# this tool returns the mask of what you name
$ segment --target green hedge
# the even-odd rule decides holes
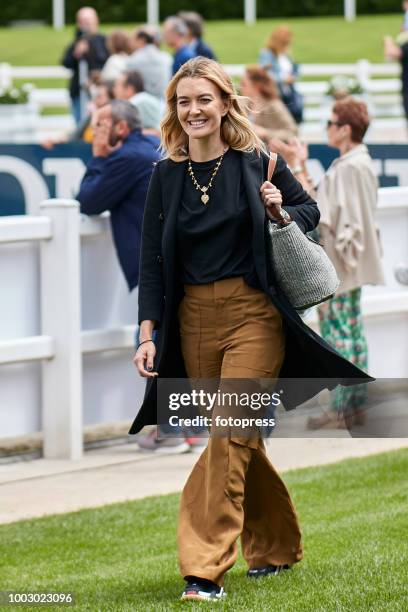
[[[257,0],[257,13],[259,18],[279,18],[303,16],[341,15],[343,10],[343,0],[293,0],[276,3],[269,0]],[[141,23],[146,21],[146,0],[119,0],[114,3],[110,0],[98,0],[86,2],[82,0],[66,0],[66,17],[68,23],[73,23],[76,10],[85,4],[95,7],[98,11],[102,22],[110,23],[119,22]],[[195,10],[199,12],[207,19],[239,19],[243,17],[244,0],[160,0],[160,15],[161,19],[180,10]],[[15,0],[4,4],[0,13],[0,25],[7,25],[11,20],[33,19],[44,20],[50,23],[52,19],[52,0]],[[367,14],[401,12],[401,0],[357,0],[357,7],[358,13]]]

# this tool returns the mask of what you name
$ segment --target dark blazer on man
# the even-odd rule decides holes
[[[69,91],[72,99],[76,98],[80,94],[79,71],[79,60],[75,57],[74,52],[75,47],[78,41],[82,38],[88,41],[89,47],[89,52],[84,55],[83,58],[87,65],[89,71],[101,70],[109,56],[109,52],[106,45],[106,37],[102,34],[97,34],[90,36],[83,36],[77,29],[75,41],[68,46],[61,61],[62,65],[67,68],[72,70],[72,75],[70,80]]]
[[[148,319],[157,321],[158,330],[154,368],[162,378],[186,378],[180,343],[180,337],[177,313],[179,303],[183,296],[183,288],[177,268],[176,249],[176,228],[177,212],[187,168],[187,162],[177,163],[167,159],[157,163],[149,188],[143,225],[139,298],[139,321]],[[260,196],[260,186],[267,179],[268,157],[264,155],[259,156],[255,153],[242,153],[242,173],[252,218],[253,234],[252,239],[253,253],[256,272],[263,290],[279,310],[283,318],[286,337],[285,359],[280,374],[279,389],[284,391],[282,401],[287,409],[293,408],[315,395],[324,388],[333,388],[340,383],[346,385],[371,380],[366,374],[342,357],[319,336],[305,324],[275,282],[268,256],[268,241],[265,209]],[[304,233],[313,230],[318,223],[320,215],[316,204],[305,192],[293,176],[283,159],[279,155],[272,182],[282,191],[284,207]],[[143,426],[157,423],[157,377],[148,380],[143,403],[130,429],[129,434],[136,434]],[[303,379],[302,383],[296,384],[287,379]]]
[[[159,159],[158,138],[143,135],[140,130],[134,130],[129,135],[122,146],[107,157],[93,157],[89,163],[81,184],[77,199],[81,205],[81,212],[90,215],[96,215],[108,210],[111,214],[111,224],[114,242],[120,263],[130,291],[138,284],[139,272],[139,262],[142,222],[146,196],[150,178],[155,164]]]

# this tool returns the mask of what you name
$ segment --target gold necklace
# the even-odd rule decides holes
[[[191,158],[189,158],[188,171],[191,177],[193,183],[197,190],[202,191],[201,200],[205,205],[208,203],[209,199],[208,191],[211,187],[214,179],[220,167],[225,153],[227,149],[225,149],[216,165],[212,174],[209,182],[207,186],[201,186],[196,179],[192,167],[191,162]]]

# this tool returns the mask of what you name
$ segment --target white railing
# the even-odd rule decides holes
[[[42,427],[44,439],[43,457],[55,458],[80,459],[82,452],[82,374],[81,355],[134,347],[135,325],[129,325],[117,328],[81,331],[80,310],[80,236],[94,236],[106,231],[108,226],[106,218],[86,218],[79,215],[78,202],[71,200],[51,200],[41,203],[39,217],[21,216],[0,218],[0,244],[40,241],[41,335],[9,340],[0,342],[0,365],[32,361],[42,361]]]
[[[82,382],[80,324],[79,244],[79,219],[77,202],[67,200],[48,200],[41,205],[41,211],[44,217],[16,219],[13,232],[13,221],[11,217],[0,225],[0,241],[9,243],[29,240],[40,240],[41,311],[41,336],[9,341],[0,344],[0,363],[10,363],[28,360],[42,360],[42,417],[44,437],[44,456],[48,458],[62,458],[79,459],[82,452]]]
[[[326,93],[328,84],[327,79],[337,75],[354,76],[367,94],[371,96],[374,102],[377,102],[378,110],[374,104],[374,114],[390,112],[386,105],[393,104],[391,114],[396,114],[395,106],[400,104],[399,94],[401,86],[399,78],[400,72],[400,67],[398,63],[389,63],[375,64],[363,59],[353,64],[300,64],[300,76],[308,79],[316,77],[313,81],[308,80],[299,82],[299,88],[305,97],[306,106],[321,104],[321,99]],[[12,66],[6,63],[0,63],[0,87],[8,87],[12,85],[13,79],[67,79],[71,74],[70,70],[60,66]],[[64,89],[58,88],[34,89],[32,96],[32,100],[41,106],[57,106],[65,107],[69,106],[69,99],[68,92]],[[223,66],[232,77],[238,77],[242,75],[245,69],[245,64],[227,64]],[[318,115],[312,113],[309,120],[317,120]]]
[[[0,217],[0,245],[31,241],[40,245],[40,334],[0,341],[0,365],[40,362],[42,385],[41,415],[45,458],[79,459],[82,453],[83,401],[82,356],[108,351],[130,349],[134,346],[135,325],[129,325],[81,330],[81,282],[80,237],[97,237],[109,231],[109,219],[105,216],[90,218],[80,216],[77,201],[50,199],[40,205],[40,216]],[[378,219],[381,227],[385,254],[386,287],[373,287],[364,295],[363,308],[372,342],[381,346],[381,351],[375,353],[372,361],[373,373],[378,376],[408,376],[408,358],[401,338],[408,335],[408,289],[396,281],[394,272],[396,263],[408,263],[408,188],[380,189]],[[86,279],[96,274],[95,268],[86,271]],[[94,312],[96,302],[92,302],[92,319],[98,314]],[[137,408],[136,397],[131,411]],[[99,381],[95,393],[101,391]],[[389,348],[384,342],[385,337],[390,343]],[[315,325],[316,321],[312,319],[309,324]]]
[[[353,64],[300,64],[300,76],[308,79],[315,78],[317,80],[300,80],[297,87],[304,97],[305,105],[304,121],[309,124],[321,122],[330,112],[330,104],[331,100],[327,100],[328,79],[338,75],[353,76],[357,80],[367,97],[371,114],[374,118],[379,117],[399,118],[403,116],[401,97],[400,67],[398,63],[373,64],[366,60],[362,59]],[[245,65],[224,65],[231,76],[240,77],[245,69]]]
[[[301,64],[300,75],[305,78],[298,83],[298,87],[304,98],[304,119],[301,129],[301,136],[309,140],[319,140],[322,136],[324,123],[330,114],[332,99],[327,96],[328,79],[336,75],[354,76],[361,85],[373,120],[367,139],[378,138],[377,132],[381,134],[391,130],[390,137],[399,141],[406,125],[401,98],[400,68],[398,63],[373,64],[365,60],[361,60],[353,64]],[[65,111],[71,105],[67,88],[35,88],[31,91],[30,105],[36,112],[32,120],[32,130],[30,134],[10,134],[4,126],[0,130],[0,139],[4,141],[23,142],[37,142],[42,139],[68,132],[74,128],[72,116]],[[70,75],[70,71],[60,66],[43,66],[35,67],[14,66],[0,62],[0,88],[10,86],[14,79],[67,79]],[[232,77],[239,77],[244,73],[245,65],[228,65],[224,66]],[[56,107],[61,109],[61,114],[41,115],[40,110],[47,107]]]

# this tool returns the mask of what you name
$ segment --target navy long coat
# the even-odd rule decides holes
[[[154,369],[164,378],[185,378],[186,374],[181,351],[177,310],[183,295],[183,289],[177,269],[176,244],[176,225],[178,206],[181,197],[187,162],[175,162],[167,158],[157,164],[150,183],[145,210],[143,225],[139,290],[139,322],[148,319],[158,321],[157,350]],[[267,155],[254,153],[242,153],[242,173],[251,212],[253,229],[252,243],[255,268],[263,290],[282,314],[286,335],[286,349],[284,362],[280,374],[280,387],[284,392],[282,399],[286,409],[293,408],[315,395],[324,388],[332,388],[340,383],[347,385],[370,380],[366,374],[342,357],[311,329],[304,323],[275,282],[268,257],[268,238],[266,230],[266,214],[260,195],[260,186],[267,179],[268,161]],[[282,158],[279,156],[272,182],[282,191],[284,207],[303,232],[311,231],[318,223],[320,215],[316,204],[293,176]],[[157,423],[157,378],[148,379],[143,403],[129,431],[130,435],[135,434],[145,425]],[[303,379],[302,384],[288,384],[288,379]]]

